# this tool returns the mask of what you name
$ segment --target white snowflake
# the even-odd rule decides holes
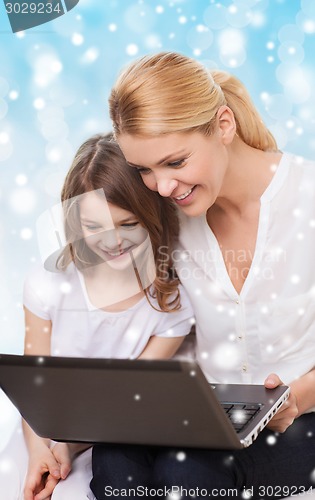
[[[267,437],[266,440],[267,444],[271,446],[275,445],[277,441],[276,437],[273,435],[271,435]]]
[[[181,451],[176,454],[176,459],[179,461],[184,461],[186,459],[186,455],[185,452]]]
[[[139,49],[137,45],[135,44],[128,44],[126,48],[126,53],[130,56],[134,56],[138,53]]]

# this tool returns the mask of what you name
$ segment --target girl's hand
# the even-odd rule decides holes
[[[73,454],[71,452],[69,445],[66,443],[56,443],[52,449],[53,450],[51,450],[57,462],[59,463],[60,467],[60,478],[62,479],[66,479],[66,478],[70,472],[72,467]]]
[[[43,500],[50,499],[52,493],[60,478],[60,467],[49,447],[43,444],[32,450],[30,454],[28,470],[25,482],[24,493],[24,500]]]
[[[297,399],[295,394],[291,387],[290,395],[288,399],[281,407],[278,411],[270,421],[267,426],[270,430],[281,433],[285,432],[288,427],[292,424],[299,414],[297,403]],[[283,385],[283,383],[279,377],[275,374],[270,374],[266,379],[264,384],[266,388],[272,389],[280,385]]]

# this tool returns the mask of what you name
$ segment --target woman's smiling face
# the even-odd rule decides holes
[[[174,133],[150,138],[134,136],[123,134],[118,137],[119,144],[129,165],[138,170],[146,186],[153,191],[158,191],[161,196],[171,197],[182,210],[189,216],[196,216],[206,213],[207,209],[213,204],[220,193],[227,167],[228,161],[227,151],[220,139],[220,132],[216,133],[209,137],[197,132],[189,132],[187,133]]]

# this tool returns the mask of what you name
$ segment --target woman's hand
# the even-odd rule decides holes
[[[33,448],[30,454],[28,470],[25,482],[24,493],[24,500],[43,500],[50,499],[51,495],[61,476],[60,473],[60,466],[48,446],[44,444],[40,444],[35,448]]]
[[[294,391],[292,386],[289,397],[270,421],[267,426],[271,430],[277,432],[283,433],[294,421],[299,415],[299,412],[297,404],[297,398]],[[275,374],[270,374],[266,379],[264,384],[266,388],[272,389],[280,385],[283,385],[283,383],[279,377]]]

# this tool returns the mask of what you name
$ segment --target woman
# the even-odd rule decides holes
[[[149,189],[173,200],[181,215],[180,252],[173,254],[179,277],[190,297],[196,314],[198,360],[210,382],[264,383],[268,389],[283,383],[291,385],[290,400],[273,418],[268,427],[250,448],[234,453],[194,450],[186,451],[186,461],[176,460],[176,453],[161,452],[154,464],[152,475],[156,485],[179,485],[185,488],[204,488],[209,491],[220,488],[237,488],[239,496],[246,488],[253,492],[254,498],[285,496],[305,490],[315,484],[315,413],[310,413],[315,405],[315,307],[314,295],[315,269],[312,262],[315,249],[314,227],[315,215],[315,165],[305,160],[280,152],[273,137],[264,125],[243,85],[235,78],[221,71],[209,71],[194,60],[176,53],[161,53],[137,60],[120,76],[110,95],[110,111],[116,138],[130,167],[136,169]]]

